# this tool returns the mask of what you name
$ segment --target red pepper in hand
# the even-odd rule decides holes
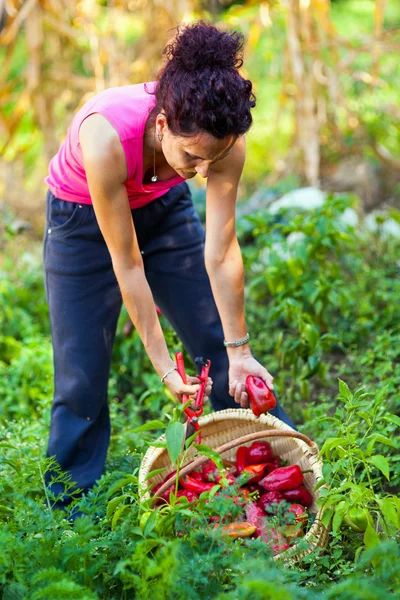
[[[263,464],[249,465],[244,468],[242,472],[241,477],[246,477],[244,485],[247,483],[256,483],[260,481],[263,477],[265,472],[266,467],[266,463]]]
[[[202,482],[195,479],[187,475],[185,475],[180,479],[180,483],[183,488],[190,491],[200,495],[202,492],[207,491],[212,489],[215,485],[214,483]]]
[[[248,463],[247,462],[248,448],[245,446],[241,446],[237,449],[236,456],[236,462],[237,474],[240,475],[240,474]]]
[[[248,394],[250,406],[252,413],[258,416],[268,411],[276,406],[276,400],[274,394],[260,377],[249,375],[246,378],[246,390]]]
[[[268,491],[279,491],[292,490],[303,484],[303,473],[298,465],[293,465],[276,469],[269,474],[260,481],[260,486],[264,487]]]
[[[270,510],[273,504],[278,504],[284,500],[283,495],[279,492],[267,492],[261,496],[257,503],[266,513],[271,512],[275,512]]]
[[[304,506],[308,507],[312,502],[313,498],[310,492],[303,486],[299,486],[299,487],[291,490],[287,490],[282,492],[284,499],[292,502],[296,502]]]

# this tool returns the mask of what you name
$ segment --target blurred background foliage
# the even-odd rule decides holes
[[[400,3],[394,0],[281,0],[231,2],[227,0],[59,0],[5,0],[0,5],[0,196],[22,212],[44,205],[44,178],[50,158],[55,154],[75,111],[92,96],[108,87],[154,80],[162,62],[162,50],[174,34],[175,25],[201,18],[215,22],[222,28],[240,30],[245,36],[245,60],[242,74],[252,80],[258,100],[254,113],[254,125],[248,134],[248,153],[239,200],[247,198],[260,187],[311,185],[334,191],[356,191],[368,211],[380,204],[400,204],[399,60],[400,38]],[[205,181],[193,182],[201,188]]]

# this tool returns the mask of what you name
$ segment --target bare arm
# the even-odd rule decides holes
[[[244,270],[240,247],[236,236],[235,219],[235,213],[238,187],[245,159],[245,137],[238,140],[229,156],[215,164],[211,170],[207,181],[206,232],[205,259],[206,267],[220,315],[226,340],[237,340],[246,336],[247,331],[244,310]],[[228,349],[228,353],[251,354],[250,345],[246,344],[236,349]]]
[[[241,136],[236,143],[231,153],[224,159],[215,163],[209,175],[207,185],[205,262],[214,296],[220,316],[226,341],[233,341],[245,338],[247,331],[244,308],[244,269],[240,247],[236,236],[235,217],[237,191],[245,160],[245,138]],[[227,348],[230,366],[229,375],[230,393],[245,408],[248,404],[244,383],[246,374],[254,374],[263,378],[272,389],[273,376],[252,357],[250,343],[235,348]]]
[[[127,311],[143,343],[147,353],[155,369],[160,377],[175,364],[170,357],[156,311],[152,294],[147,281],[124,182],[127,178],[127,168],[124,152],[118,135],[106,118],[99,114],[93,114],[82,123],[79,136],[87,179],[93,206],[99,226],[111,256],[113,267]],[[180,389],[183,385],[179,375],[175,372],[165,380],[167,385],[172,382],[179,390],[173,389],[177,394],[184,393]],[[186,393],[194,393],[198,386],[187,386]]]

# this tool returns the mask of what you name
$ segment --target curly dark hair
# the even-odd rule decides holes
[[[252,89],[252,83],[240,75],[238,70],[243,64],[243,54],[244,36],[236,31],[230,33],[221,30],[211,23],[199,20],[193,24],[176,27],[177,32],[172,42],[166,46],[163,52],[168,59],[157,75],[157,86],[153,93],[156,98],[156,104],[149,116],[149,123],[153,123],[161,108],[165,113],[169,129],[175,135],[186,138],[206,131],[219,140],[231,135],[239,136],[248,131],[252,123],[251,109],[256,105],[256,99]]]

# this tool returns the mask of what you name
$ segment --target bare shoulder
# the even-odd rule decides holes
[[[100,170],[102,174],[120,181],[126,181],[127,177],[127,168],[125,154],[118,133],[107,119],[99,113],[95,113],[88,116],[82,123],[79,130],[79,139],[84,159],[85,166],[90,165]]]

